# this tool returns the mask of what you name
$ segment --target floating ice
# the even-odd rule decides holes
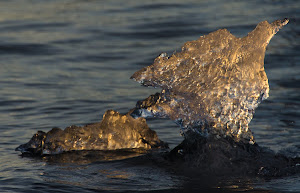
[[[127,149],[136,148],[151,149],[149,148],[164,146],[165,144],[158,139],[156,132],[152,130],[148,127],[144,118],[135,119],[128,115],[122,115],[114,110],[110,110],[105,113],[101,122],[87,125],[83,127],[73,126],[68,127],[64,130],[58,128],[54,128],[47,133],[40,131],[37,132],[28,143],[19,146],[15,149],[23,153],[40,154],[58,154],[66,151],[79,150],[106,150]]]
[[[249,33],[246,37],[238,38],[233,35],[226,29],[221,29],[207,35],[201,36],[198,40],[186,42],[182,47],[182,51],[169,57],[164,53],[157,57],[153,64],[140,70],[133,74],[131,78],[141,83],[146,86],[161,87],[162,89],[161,93],[151,96],[144,101],[138,102],[137,107],[132,114],[135,117],[168,117],[181,125],[184,131],[186,138],[190,131],[194,131],[202,135],[213,134],[220,137],[224,136],[231,137],[238,141],[254,143],[253,135],[248,126],[258,105],[269,96],[269,89],[268,80],[264,68],[264,58],[266,48],[270,40],[278,31],[281,28],[288,23],[288,19],[277,20],[270,24],[266,21],[259,23],[253,31]]]

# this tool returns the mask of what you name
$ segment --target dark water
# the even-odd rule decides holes
[[[259,0],[255,1],[198,1],[194,0],[178,1],[149,1],[145,2],[136,0],[126,1],[69,0],[49,1],[24,0],[18,1],[0,1],[0,170],[0,192],[56,192],[149,191],[172,192],[188,190],[198,192],[218,191],[243,192],[300,192],[300,175],[267,180],[259,179],[226,179],[209,185],[197,176],[173,174],[171,170],[160,167],[143,157],[122,160],[108,161],[114,159],[122,159],[138,155],[125,152],[99,152],[95,153],[87,152],[69,154],[54,158],[28,158],[19,156],[19,152],[14,151],[15,147],[28,141],[37,130],[47,131],[56,126],[63,128],[72,124],[81,125],[101,120],[104,113],[108,108],[124,113],[134,106],[137,100],[143,99],[156,92],[154,88],[143,88],[129,78],[135,71],[153,62],[154,58],[162,52],[171,54],[185,42],[196,39],[200,36],[220,28],[227,28],[236,36],[244,36],[255,27],[258,22],[265,20],[271,21],[289,17],[291,22],[272,39],[266,51],[265,66],[270,85],[270,98],[260,105],[250,125],[259,144],[275,151],[281,151],[292,157],[300,156],[300,39],[300,1]],[[179,128],[169,120],[148,120],[150,127],[158,132],[159,137],[173,147],[180,143]]]

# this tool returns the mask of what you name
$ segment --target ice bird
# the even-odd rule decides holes
[[[134,73],[131,78],[141,83],[146,86],[161,87],[162,89],[161,93],[149,97],[143,101],[138,102],[136,108],[132,114],[133,116],[152,117],[167,117],[180,124],[183,129],[185,136],[195,132],[202,135],[213,134],[219,137],[226,136],[232,137],[237,141],[243,140],[247,142],[254,143],[252,132],[248,129],[248,125],[253,117],[254,111],[261,102],[269,96],[269,88],[268,79],[264,69],[264,59],[266,48],[270,40],[282,27],[288,23],[288,19],[277,20],[270,24],[266,21],[259,23],[255,29],[242,38],[238,38],[233,35],[226,29],[221,29],[203,36],[196,40],[187,42],[182,47],[182,51],[169,57],[164,53],[157,57],[153,64]]]

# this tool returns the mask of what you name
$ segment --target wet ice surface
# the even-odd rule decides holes
[[[265,64],[270,86],[270,97],[260,104],[249,127],[253,131],[257,143],[277,151],[288,148],[291,155],[299,155],[299,74],[299,5],[297,1],[211,1],[207,2],[193,1],[153,1],[149,2],[137,1],[68,1],[26,1],[1,1],[1,29],[0,33],[1,45],[1,69],[0,144],[0,192],[98,192],[102,191],[111,192],[131,189],[136,191],[153,190],[160,192],[168,192],[185,190],[213,192],[214,188],[206,188],[204,180],[196,176],[185,178],[144,162],[137,166],[128,167],[123,160],[103,162],[91,159],[92,155],[72,157],[76,160],[86,160],[77,165],[74,163],[53,161],[20,157],[18,152],[14,151],[15,147],[28,141],[38,130],[47,131],[54,126],[64,128],[72,124],[80,126],[99,121],[107,109],[113,109],[124,114],[140,100],[160,90],[140,87],[128,77],[141,68],[150,65],[160,53],[165,52],[171,55],[175,49],[187,41],[194,40],[203,35],[221,28],[226,28],[237,37],[242,37],[255,28],[257,23],[264,20],[271,21],[286,17],[291,18],[290,23],[271,40],[266,52]],[[223,179],[213,187],[230,192],[294,192],[299,192],[299,176],[281,177],[277,180],[249,179]],[[146,120],[150,128],[156,130],[160,139],[169,143],[172,148],[181,142],[178,128],[171,120]],[[117,174],[122,175],[125,171],[131,174],[130,178],[116,178]],[[124,153],[109,154],[108,160]],[[116,176],[100,173],[103,168]],[[136,164],[135,160],[129,159],[126,163]]]
[[[102,122],[87,125],[83,127],[79,127],[74,125],[63,130],[59,128],[53,128],[48,132],[38,131],[28,143],[19,146],[15,150],[35,155],[52,154],[57,154],[74,150],[107,150],[130,149],[140,148],[146,150],[152,148],[162,147],[166,146],[158,138],[157,134],[149,128],[144,118],[134,119],[128,115],[122,115],[121,114],[112,110],[108,110],[103,116]]]

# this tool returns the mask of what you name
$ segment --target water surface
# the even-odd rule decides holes
[[[181,47],[184,42],[196,39],[200,36],[221,28],[226,28],[239,38],[248,34],[260,21],[267,20],[271,22],[277,19],[290,18],[290,23],[281,30],[271,41],[266,51],[265,66],[270,86],[270,98],[259,106],[250,125],[258,143],[275,151],[281,151],[291,156],[300,156],[300,76],[299,33],[300,5],[298,1],[237,1],[233,0],[227,1],[214,0],[209,2],[192,0],[182,1],[168,1],[158,0],[146,2],[134,0],[125,1],[67,0],[54,1],[14,0],[0,2],[0,126],[0,192],[54,192],[141,191],[153,191],[168,192],[185,190],[198,191],[214,191],[285,192],[300,192],[300,175],[270,180],[245,180],[239,182],[235,179],[219,182],[207,187],[200,183],[203,179],[197,177],[174,174],[170,170],[159,167],[145,157],[114,161],[108,161],[114,158],[133,157],[126,153],[100,152],[97,159],[91,159],[89,153],[63,156],[54,160],[22,157],[14,149],[19,145],[28,141],[37,130],[47,131],[56,126],[63,128],[73,124],[80,125],[100,121],[105,111],[111,108],[124,114],[134,106],[137,100],[143,99],[159,90],[151,88],[145,88],[128,78],[137,70],[152,63],[161,52],[166,52],[170,55]],[[169,143],[171,148],[179,144],[182,139],[179,134],[179,128],[169,120],[148,120],[149,127],[156,130],[160,138]]]

